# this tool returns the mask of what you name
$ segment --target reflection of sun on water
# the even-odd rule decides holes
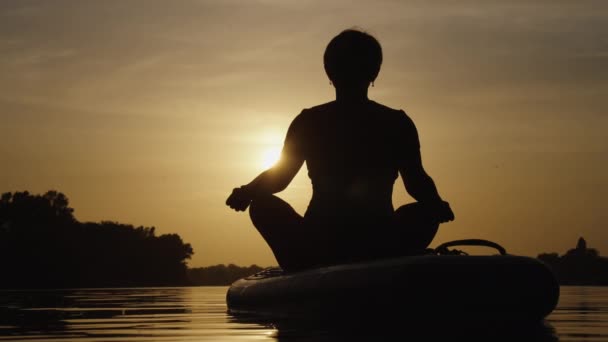
[[[267,147],[263,152],[261,161],[264,169],[267,169],[273,166],[279,159],[281,151],[281,147],[279,146],[270,146],[272,147]]]

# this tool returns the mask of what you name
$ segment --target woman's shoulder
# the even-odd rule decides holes
[[[380,116],[384,118],[384,121],[388,121],[388,124],[394,125],[395,128],[402,129],[404,126],[409,127],[416,127],[413,121],[407,113],[402,109],[395,109],[379,103],[372,101],[375,111]]]
[[[335,106],[335,101],[331,101],[326,103],[307,108],[303,109],[301,114],[305,114],[308,116],[312,116],[316,114],[322,114],[333,110]]]
[[[324,104],[318,105],[311,107],[302,109],[300,113],[293,119],[290,125],[290,131],[301,131],[305,132],[309,130],[309,128],[317,126],[320,119],[321,119],[330,111],[332,106],[332,101]]]
[[[403,109],[396,109],[374,101],[370,101],[375,110],[384,114],[389,115],[395,117],[401,117],[406,116],[407,118],[407,115]]]
[[[323,117],[333,110],[333,102],[326,103],[307,108],[302,109],[302,110],[293,120],[293,124],[302,124],[314,122]]]

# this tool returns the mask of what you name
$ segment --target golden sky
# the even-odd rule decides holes
[[[579,235],[587,238],[589,245],[608,255],[608,3],[604,1],[543,0],[539,1],[322,1],[305,0],[213,1],[79,1],[5,1],[0,6],[0,192],[28,190],[37,194],[53,188],[66,193],[80,221],[112,220],[137,225],[156,226],[159,233],[176,232],[196,250],[190,266],[224,263],[275,265],[271,252],[244,214],[232,212],[224,203],[232,188],[251,181],[280,147],[288,124],[302,109],[332,100],[334,91],[323,71],[322,54],[328,41],[343,29],[357,26],[376,36],[383,46],[385,58],[381,73],[370,93],[371,99],[408,112],[419,129],[425,166],[456,213],[456,221],[442,226],[434,244],[460,238],[485,238],[501,243],[513,254],[535,255],[544,251],[564,252],[574,246]],[[312,193],[305,168],[282,194],[302,214]],[[397,180],[394,199],[395,207],[411,201]]]

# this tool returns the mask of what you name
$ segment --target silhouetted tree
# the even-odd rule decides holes
[[[176,233],[156,236],[154,227],[139,227],[107,221],[99,223],[81,223],[75,219],[67,197],[62,193],[55,191],[49,191],[43,195],[34,195],[26,192],[4,193],[0,198],[0,260],[1,288],[82,287],[176,285],[182,285],[188,282],[186,261],[194,254],[191,246],[183,241]]]
[[[538,259],[548,264],[554,264],[558,262],[560,257],[559,257],[558,253],[543,253],[539,255],[538,254]]]
[[[546,263],[554,272],[560,284],[569,285],[608,285],[608,259],[600,257],[598,251],[592,248],[588,248],[585,239],[581,237],[578,241],[576,248],[570,249],[561,257],[556,253],[544,253],[539,255],[538,259]]]

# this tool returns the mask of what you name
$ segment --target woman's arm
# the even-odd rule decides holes
[[[252,181],[246,185],[234,189],[232,193],[227,200],[226,204],[236,211],[245,211],[253,199],[259,196],[270,195],[281,191],[285,189],[295,176],[302,166],[305,160],[300,148],[302,143],[296,134],[297,128],[294,120],[289,129],[286,137],[279,161],[273,166],[260,174]]]
[[[433,179],[426,172],[422,164],[418,134],[416,127],[411,119],[403,112],[399,122],[400,123],[398,136],[401,137],[398,141],[400,154],[399,167],[399,171],[407,191],[414,199],[426,207],[431,219],[440,223],[454,220],[454,215],[450,207],[448,202],[443,201],[439,194]]]
[[[433,180],[426,172],[423,168],[419,149],[414,153],[410,153],[410,157],[404,161],[400,169],[400,173],[407,191],[412,197],[425,206],[432,220],[437,222],[442,223],[454,220],[454,214],[450,207],[448,202],[442,200],[440,196]]]
[[[423,167],[421,159],[420,151],[416,150],[415,152],[410,153],[410,156],[402,164],[400,170],[400,174],[403,180],[405,188],[410,195],[419,202],[425,202],[430,203],[442,201],[437,189],[433,180],[426,172]]]
[[[281,154],[280,160],[273,166],[259,175],[252,181],[248,184],[241,187],[253,197],[260,195],[274,194],[283,190],[286,188],[295,176],[302,166],[304,162],[303,158],[290,149],[290,143],[286,141],[285,145]]]

